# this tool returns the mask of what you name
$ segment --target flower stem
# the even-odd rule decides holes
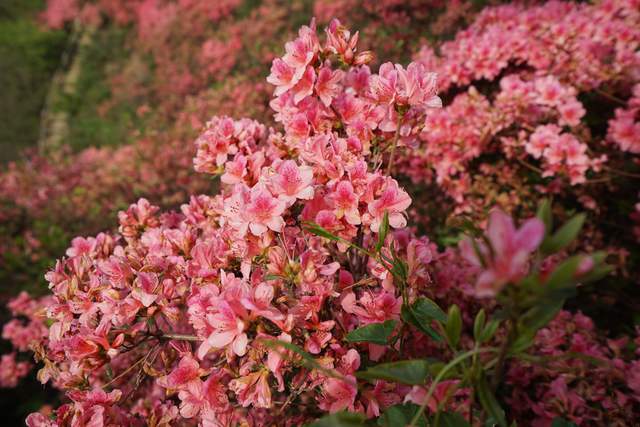
[[[202,341],[201,339],[197,337],[192,335],[176,334],[164,334],[158,337],[161,337],[159,338],[175,340],[190,341],[195,342]]]
[[[433,380],[427,392],[424,402],[414,416],[410,423],[407,427],[415,427],[423,414],[439,382],[443,379],[447,372],[463,361],[474,355],[489,352],[495,352],[496,348],[485,348],[481,349],[474,349],[461,354],[455,358],[441,369],[437,376]]]
[[[492,382],[492,386],[494,393],[501,382],[503,373],[505,366],[507,354],[513,340],[516,336],[516,328],[515,321],[511,320],[508,325],[507,336],[500,348],[495,371]]]

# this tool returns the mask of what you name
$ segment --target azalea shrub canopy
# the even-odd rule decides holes
[[[636,0],[606,0],[590,4],[557,1],[491,5],[430,0],[251,1],[157,0],[49,0],[39,19],[46,28],[68,31],[123,31],[125,57],[112,58],[108,74],[109,96],[98,107],[103,122],[124,106],[135,109],[136,124],[122,144],[80,149],[53,147],[10,164],[0,173],[1,268],[10,318],[1,331],[13,349],[1,356],[0,387],[13,388],[32,375],[60,396],[25,419],[28,427],[139,426],[556,426],[633,425],[640,415],[640,292],[640,3]]]

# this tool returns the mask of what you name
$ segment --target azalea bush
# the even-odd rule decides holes
[[[54,113],[61,110],[68,116],[69,134],[63,141],[65,147],[49,147],[41,153],[26,152],[22,159],[9,165],[0,172],[0,231],[5,238],[0,243],[0,279],[3,303],[23,289],[39,295],[45,290],[42,272],[51,267],[75,235],[91,235],[114,228],[110,218],[141,196],[163,208],[176,208],[192,194],[208,191],[210,181],[193,173],[188,165],[193,154],[191,142],[211,114],[250,117],[272,126],[273,118],[269,111],[271,88],[266,80],[271,62],[284,44],[312,12],[327,24],[333,13],[344,16],[364,30],[366,49],[374,51],[381,57],[403,62],[420,46],[420,40],[411,35],[432,24],[432,17],[448,15],[469,18],[473,10],[459,5],[424,2],[403,6],[395,2],[363,5],[369,14],[345,14],[346,9],[360,6],[346,3],[332,13],[325,2],[274,1],[141,1],[49,0],[40,16],[41,24],[55,33],[66,30],[71,41],[86,33],[93,34],[82,56],[76,93],[66,93],[62,102],[53,106]],[[433,13],[412,13],[427,6]]]
[[[605,250],[616,267],[616,280],[607,279],[606,286],[582,287],[573,306],[605,320],[607,310],[614,310],[623,316],[606,324],[606,328],[629,333],[638,309],[627,302],[637,299],[638,267],[637,215],[637,187],[640,169],[632,142],[638,140],[637,113],[639,27],[640,16],[636,2],[606,1],[593,4],[550,2],[532,6],[506,5],[483,9],[470,26],[450,40],[437,45],[424,45],[413,58],[439,74],[439,87],[446,106],[426,119],[428,131],[421,134],[419,143],[409,152],[400,168],[420,189],[423,213],[442,237],[438,241],[450,239],[451,229],[465,230],[466,225],[483,221],[495,205],[522,218],[533,214],[542,197],[554,198],[554,213],[565,221],[578,211],[587,211],[589,219],[576,247]]]
[[[72,25],[120,26],[129,31],[128,46],[148,60],[112,74],[112,103],[134,103],[147,128],[132,133],[136,143],[120,147],[56,152],[12,164],[0,179],[4,241],[2,273],[11,281],[19,270],[42,275],[51,256],[60,258],[45,275],[49,292],[21,293],[6,306],[13,316],[1,333],[14,349],[1,357],[0,386],[15,387],[23,377],[36,370],[38,380],[60,391],[61,406],[43,408],[26,419],[29,426],[202,425],[422,426],[427,425],[632,425],[640,413],[639,337],[637,330],[640,224],[638,185],[640,7],[635,1],[611,0],[595,4],[551,3],[486,7],[464,2],[410,1],[260,2],[50,0],[43,18],[52,29]],[[308,11],[327,27],[318,32],[315,20],[291,34]],[[454,35],[455,25],[472,24]]]
[[[637,375],[624,375],[636,366],[632,336],[614,341],[599,335],[589,317],[563,310],[566,299],[575,295],[578,286],[604,277],[611,271],[602,252],[576,253],[576,243],[586,218],[581,213],[559,223],[551,200],[540,200],[533,216],[519,224],[500,209],[492,210],[484,227],[470,225],[458,244],[440,246],[426,237],[421,210],[412,210],[411,186],[403,186],[405,162],[433,129],[429,122],[443,111],[436,75],[419,61],[406,66],[387,62],[372,70],[372,52],[358,48],[358,36],[333,19],[320,37],[313,22],[285,45],[285,55],[274,59],[267,81],[275,87],[272,103],[274,127],[253,120],[216,116],[207,121],[195,143],[194,170],[220,179],[219,192],[194,196],[177,211],[164,212],[143,198],[118,214],[119,232],[74,239],[66,254],[46,276],[52,294],[37,302],[23,294],[9,306],[18,318],[6,326],[3,335],[21,351],[31,347],[40,366],[37,377],[63,391],[69,400],[50,414],[35,413],[26,418],[29,426],[100,425],[365,425],[509,425],[535,419],[537,423],[628,424],[637,417],[639,385]],[[5,366],[17,366],[5,381],[13,381],[29,368],[9,354]]]

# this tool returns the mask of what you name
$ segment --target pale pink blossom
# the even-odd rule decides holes
[[[270,408],[272,404],[271,399],[271,390],[268,383],[269,371],[262,369],[260,370],[232,380],[229,384],[229,389],[233,391],[237,396],[238,400],[243,407],[252,406],[256,408]]]
[[[379,228],[385,213],[388,213],[389,224],[395,228],[403,228],[406,224],[406,218],[404,213],[411,203],[411,199],[406,191],[399,187],[398,182],[389,177],[385,182],[382,192],[375,200],[368,205],[368,211],[372,218],[370,226],[372,231],[377,232]]]
[[[515,283],[525,275],[531,253],[536,250],[542,241],[545,231],[544,223],[536,218],[532,218],[523,223],[520,228],[516,229],[511,217],[499,210],[493,210],[490,216],[486,234],[490,247],[483,242],[478,242],[474,245],[469,239],[463,240],[460,245],[462,254],[468,261],[482,270],[476,281],[476,294],[480,297],[493,297],[508,283]]]
[[[324,382],[323,389],[323,397],[319,404],[322,409],[327,411],[333,413],[343,410],[354,410],[354,404],[358,391],[356,385],[356,380],[354,376],[350,375],[346,375],[344,379],[332,378],[327,378]]]
[[[307,166],[298,166],[294,160],[285,160],[274,165],[274,174],[269,177],[269,183],[274,194],[288,206],[292,205],[297,199],[308,200],[312,199],[314,194],[313,185],[313,171],[311,167]]]
[[[250,189],[250,198],[244,207],[248,221],[248,227],[252,234],[259,236],[266,232],[269,229],[277,232],[281,231],[284,224],[282,216],[285,210],[285,203],[273,196],[263,184],[259,184]]]

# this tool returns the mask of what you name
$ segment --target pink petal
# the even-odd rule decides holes
[[[241,356],[245,354],[247,349],[248,339],[246,334],[242,333],[242,334],[238,335],[233,342],[232,347],[232,349],[236,355]]]
[[[511,217],[504,213],[503,211],[496,209],[491,212],[489,220],[489,225],[486,233],[497,256],[501,256],[510,250],[511,243],[513,242],[515,235],[515,228]]]
[[[207,340],[211,347],[216,348],[223,348],[233,341],[236,335],[234,331],[213,331]]]
[[[526,250],[529,253],[533,252],[540,244],[544,238],[545,230],[544,222],[537,218],[532,218],[527,220],[516,233],[515,239],[515,243],[518,248]]]

